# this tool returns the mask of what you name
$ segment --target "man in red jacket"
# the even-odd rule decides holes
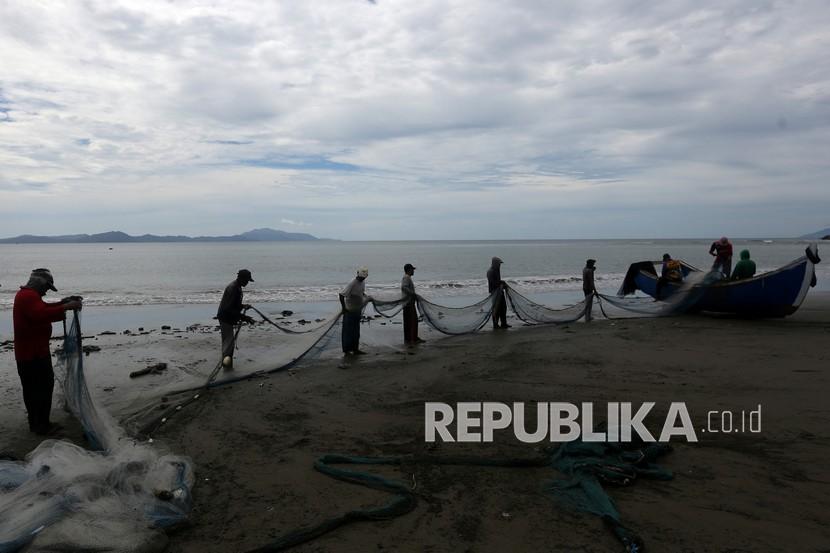
[[[15,297],[13,311],[15,357],[19,376],[21,381],[30,430],[41,436],[53,433],[60,428],[50,422],[50,416],[54,378],[49,341],[51,337],[53,322],[64,320],[66,310],[81,309],[81,301],[67,298],[58,303],[45,303],[42,298],[49,290],[56,291],[53,278],[49,270],[40,268],[32,271],[28,283],[20,288]]]
[[[713,242],[709,251],[710,255],[714,256],[715,260],[712,267],[712,271],[720,270],[726,279],[729,279],[731,275],[732,260],[733,248],[727,237],[722,237],[719,241]]]

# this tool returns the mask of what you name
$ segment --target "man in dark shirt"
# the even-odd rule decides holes
[[[412,277],[416,268],[410,263],[404,264],[404,274],[401,284],[402,295],[410,300],[403,306],[403,324],[405,344],[410,345],[426,342],[418,336],[418,316],[416,306],[417,301],[414,284]]]
[[[586,300],[585,322],[590,322],[592,319],[592,308],[593,298],[596,291],[594,278],[596,260],[592,259],[587,259],[585,268],[583,270],[583,290]]]
[[[493,307],[493,314],[492,316],[494,329],[506,329],[511,327],[507,324],[506,317],[507,305],[503,287],[504,283],[501,278],[500,273],[500,267],[503,262],[498,256],[491,259],[491,266],[487,272],[488,288],[489,293],[492,294],[497,291]]]
[[[53,434],[61,428],[50,422],[51,403],[54,384],[54,375],[49,344],[52,331],[52,322],[63,321],[67,310],[81,309],[82,303],[78,297],[66,298],[57,303],[47,303],[42,299],[49,290],[57,291],[50,270],[41,268],[33,270],[26,285],[21,287],[14,298],[13,315],[15,353],[18,373],[21,381],[30,430],[39,435]]]
[[[219,321],[222,341],[222,365],[227,369],[233,369],[233,355],[235,347],[235,326],[242,321],[253,324],[253,319],[243,314],[243,310],[250,309],[249,305],[243,303],[243,288],[250,282],[255,282],[249,269],[240,269],[235,280],[228,284],[224,291],[216,317]]]

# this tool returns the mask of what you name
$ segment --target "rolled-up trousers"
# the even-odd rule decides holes
[[[233,358],[235,346],[235,325],[231,323],[220,321],[219,323],[220,327],[222,344],[222,353],[223,359],[228,356]]]

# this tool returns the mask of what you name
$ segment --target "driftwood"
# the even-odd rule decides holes
[[[167,363],[157,363],[157,364],[149,366],[143,369],[136,371],[130,373],[130,378],[134,378],[145,375],[150,374],[159,374],[163,371],[167,369]]]

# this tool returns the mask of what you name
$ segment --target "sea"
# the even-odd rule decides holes
[[[503,259],[502,277],[538,302],[558,307],[581,297],[581,272],[587,258],[597,259],[596,283],[600,292],[616,293],[631,262],[660,259],[665,252],[703,269],[712,265],[708,250],[712,240],[609,240],[420,241],[365,241],[166,243],[132,244],[0,244],[0,338],[11,336],[11,311],[14,295],[34,267],[50,268],[59,291],[48,296],[56,299],[68,295],[83,295],[85,328],[89,331],[118,330],[141,325],[207,323],[213,317],[224,288],[235,276],[238,269],[250,268],[255,280],[244,290],[246,303],[310,314],[328,313],[337,303],[337,294],[361,266],[368,267],[367,293],[379,297],[394,297],[398,292],[405,262],[416,266],[415,281],[419,294],[446,305],[462,305],[487,295],[485,274],[494,255]],[[772,270],[803,255],[807,240],[775,239],[733,240],[736,257],[740,249],[749,249],[760,271]],[[818,290],[830,290],[830,262],[817,266]]]

